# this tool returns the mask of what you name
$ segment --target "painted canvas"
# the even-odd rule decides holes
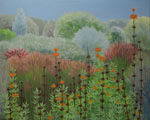
[[[0,0],[0,120],[150,120],[150,0]]]

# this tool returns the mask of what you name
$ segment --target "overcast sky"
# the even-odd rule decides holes
[[[16,14],[17,8],[23,8],[26,16],[29,16],[41,18],[47,20],[55,20],[64,14],[69,12],[76,11],[85,11],[91,13],[97,17],[102,20],[107,21],[111,19],[123,18],[128,19],[131,13],[131,9],[134,7],[138,10],[135,12],[137,12],[139,16],[150,16],[150,0],[0,0],[0,14]]]

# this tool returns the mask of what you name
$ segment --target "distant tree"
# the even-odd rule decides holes
[[[16,34],[8,29],[0,29],[0,41],[3,40],[9,40],[16,37]]]
[[[126,19],[115,19],[108,21],[107,25],[108,24],[110,28],[113,27],[119,27],[123,29],[124,29],[126,25],[127,25],[129,21]]]
[[[53,32],[54,34],[55,22],[51,21],[48,21],[45,25],[44,29],[43,30],[43,35],[49,37],[53,37],[54,36]]]
[[[111,33],[109,39],[111,44],[116,43],[125,42],[126,38],[124,31],[120,28],[118,27],[112,27],[111,29]]]
[[[87,27],[85,27],[81,29],[76,33],[74,39],[73,37],[73,42],[75,43],[82,48],[83,51],[84,49],[84,52],[87,52],[87,47],[88,47],[90,52],[92,53],[94,52],[94,48],[97,47],[101,47],[103,52],[107,47],[108,49],[109,43],[109,42],[106,37],[105,34],[99,31],[96,31],[96,29]]]
[[[106,24],[102,22],[94,16],[88,13],[84,12],[73,12],[66,14],[57,20],[55,25],[54,36],[59,37],[65,38],[68,39],[72,39],[74,36],[76,32],[82,28],[87,26],[88,27],[92,27],[96,29],[96,31],[107,32],[108,28]]]
[[[22,8],[19,8],[17,12],[17,13],[14,23],[13,21],[12,30],[18,35],[25,35],[27,32],[27,24],[26,19],[24,15],[24,12]]]
[[[141,46],[143,50],[147,50],[150,51],[150,24],[149,20],[150,22],[150,17],[140,17],[135,21],[136,27],[136,31],[135,29],[136,37],[136,41],[140,40],[141,42]],[[127,25],[125,28],[125,32],[128,38],[131,43],[133,42],[132,35],[133,34],[132,31],[133,21],[131,20]]]

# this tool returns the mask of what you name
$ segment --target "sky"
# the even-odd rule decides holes
[[[113,19],[129,19],[129,17],[132,11],[131,10],[133,7],[137,9],[136,13],[137,11],[138,16],[150,16],[150,0],[0,0],[0,14],[16,14],[17,8],[23,8],[26,16],[28,16],[40,18],[46,20],[55,20],[60,17],[67,13],[71,12],[80,11],[88,12],[92,14],[98,18],[104,21],[107,21]]]

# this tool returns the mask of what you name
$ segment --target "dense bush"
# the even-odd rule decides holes
[[[9,69],[13,68],[16,69],[17,75],[18,76],[17,79],[18,83],[23,82],[23,87],[25,91],[24,96],[25,94],[25,99],[26,99],[30,106],[30,109],[32,109],[32,102],[33,98],[32,93],[35,88],[42,88],[42,91],[45,90],[46,88],[46,93],[45,91],[46,96],[46,100],[48,103],[49,99],[48,98],[49,94],[48,94],[51,90],[49,85],[53,83],[56,84],[58,83],[58,79],[55,78],[56,71],[55,68],[55,59],[54,57],[47,54],[43,54],[36,52],[32,52],[25,56],[24,58],[12,57],[9,60],[8,58],[9,64]],[[72,77],[78,75],[78,73],[82,71],[82,70],[86,70],[86,65],[85,63],[80,61],[76,62],[76,61],[63,60],[59,58],[58,61],[62,62],[61,63],[60,70],[61,68],[60,76],[61,74],[61,79],[68,85],[74,81],[71,81]],[[43,87],[44,82],[46,82],[46,85],[45,89]],[[91,73],[93,73],[92,67],[91,69]],[[44,80],[43,75],[45,75],[46,76]],[[45,73],[44,71],[45,68]]]
[[[22,8],[19,8],[17,11],[17,13],[14,21],[12,25],[12,30],[18,35],[24,35],[27,33],[27,29],[28,25],[27,27],[26,17],[24,16],[24,12]]]
[[[135,30],[136,34],[136,42],[140,40],[141,42],[142,40],[141,45],[142,49],[145,50],[150,50],[150,33],[149,26],[150,28],[150,24],[149,20],[150,22],[150,17],[140,17],[135,21],[136,27],[136,32]],[[127,25],[125,28],[125,32],[131,43],[132,43],[134,42],[132,38],[132,33],[133,35],[132,31],[132,27],[133,21],[131,20]]]
[[[134,48],[132,44],[126,43],[116,43],[112,45],[105,51],[105,57],[107,61],[112,61],[117,65],[119,72],[121,69],[125,69],[132,63],[133,59]],[[137,55],[137,48],[135,48],[136,53]]]
[[[56,47],[60,49],[60,53],[61,57],[65,59],[80,60],[86,57],[84,55],[82,50],[75,44],[71,42],[64,40],[66,39],[56,38],[50,38],[42,36],[37,36],[30,34],[27,35],[23,36],[19,36],[14,39],[12,40],[14,41],[8,41],[10,42],[5,41],[1,41],[0,44],[0,51],[6,52],[4,51],[9,50],[11,50],[15,48],[18,49],[24,49],[28,52],[34,51],[38,51],[42,53],[52,53],[53,48]]]
[[[106,23],[110,26],[108,27],[119,27],[123,29],[124,29],[126,25],[127,25],[129,21],[126,19],[114,19],[109,21]]]
[[[111,29],[111,33],[109,39],[112,45],[114,43],[125,42],[126,41],[126,37],[124,32],[121,28],[117,27],[112,27]]]
[[[45,25],[43,31],[43,35],[49,37],[53,37],[54,35],[55,22],[51,21],[48,21]]]
[[[43,19],[37,18],[31,17],[31,18],[36,25],[38,26],[39,30],[39,35],[42,35],[43,34],[43,30],[45,26],[45,24],[48,22],[45,20],[41,20]]]
[[[104,50],[109,46],[109,42],[106,37],[104,33],[96,31],[96,29],[87,27],[85,27],[83,28],[76,33],[75,36],[72,41],[82,48],[86,54],[87,52],[87,47],[89,50],[91,54],[92,52],[92,55],[94,55],[93,52],[94,52],[94,48],[96,47],[100,47]]]
[[[0,41],[3,40],[9,40],[16,37],[16,34],[8,29],[0,29]]]
[[[87,26],[88,27],[92,27],[96,29],[97,31],[106,32],[107,30],[107,26],[102,22],[95,17],[88,13],[82,12],[73,12],[66,14],[57,20],[55,25],[54,36],[65,38],[69,39],[74,37],[75,33],[82,28]]]

